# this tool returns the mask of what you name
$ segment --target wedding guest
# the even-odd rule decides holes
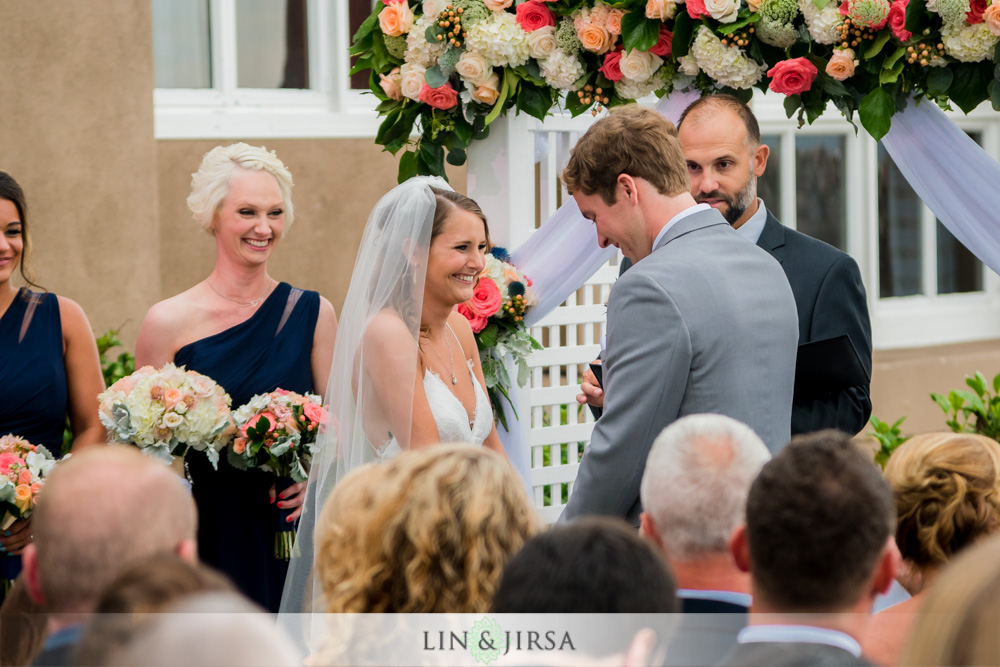
[[[943,569],[915,618],[914,627],[906,644],[899,664],[911,666],[943,665],[968,667],[1000,664],[1000,633],[996,632],[1000,624],[1000,537],[991,537],[965,551]]]
[[[664,429],[654,442],[645,466],[640,492],[644,511],[640,516],[642,533],[666,558],[677,579],[681,611],[686,614],[671,644],[668,664],[716,664],[735,646],[737,633],[745,626],[751,600],[749,575],[737,567],[728,545],[734,531],[744,520],[749,489],[761,468],[771,458],[766,446],[749,427],[723,415],[702,414],[683,417]]]
[[[316,567],[329,613],[355,612],[359,613],[440,612],[477,613],[488,610],[504,565],[541,526],[516,472],[502,457],[490,451],[459,443],[406,452],[381,466],[369,465],[356,470],[335,488],[323,510],[317,529]]]
[[[30,599],[23,576],[16,579],[0,607],[0,667],[16,667],[31,664],[42,649],[45,639],[48,618],[44,610]]]
[[[330,303],[316,292],[303,290],[271,278],[266,263],[294,218],[291,196],[292,176],[273,151],[238,143],[209,150],[192,179],[192,191],[187,201],[196,223],[216,240],[216,263],[208,277],[186,291],[152,306],[143,321],[136,347],[136,364],[159,367],[170,361],[211,377],[229,393],[234,410],[253,396],[280,388],[294,392],[325,392],[336,331],[336,316]],[[190,456],[186,461],[199,514],[198,538],[200,558],[228,575],[242,591],[270,611],[277,611],[288,563],[273,556],[279,509],[295,509],[302,505],[305,483],[293,484],[276,498],[275,475],[257,469],[237,470],[222,456],[215,471],[204,456]],[[300,511],[294,510],[288,520],[297,520]]]
[[[76,647],[74,660],[79,665],[105,665],[110,655],[130,642],[134,637],[150,620],[150,615],[162,611],[185,597],[204,592],[235,592],[235,587],[225,576],[209,567],[183,559],[175,554],[163,552],[138,560],[121,572],[102,593]]]
[[[882,665],[895,665],[915,620],[922,610],[928,591],[937,586],[937,576],[956,554],[997,531],[1000,526],[1000,444],[985,435],[964,433],[931,433],[912,437],[895,450],[886,465],[885,476],[894,492],[897,513],[896,542],[909,575],[912,597],[875,615],[862,642],[866,655]]]
[[[751,486],[747,502],[746,524],[737,528],[731,543],[737,566],[750,573],[753,595],[749,625],[738,634],[738,644],[721,665],[775,667],[810,664],[871,665],[863,656],[860,644],[875,597],[888,589],[896,573],[899,557],[893,538],[895,519],[892,492],[868,454],[856,449],[846,434],[831,429],[796,437],[767,463]]]
[[[608,301],[606,352],[604,356],[604,413],[596,425],[562,519],[591,514],[619,516],[638,526],[640,509],[639,488],[644,464],[654,438],[668,425],[684,415],[713,411],[748,424],[773,452],[789,438],[797,333],[794,297],[779,264],[763,250],[741,240],[719,211],[695,202],[689,191],[688,171],[674,125],[651,109],[627,104],[594,123],[573,149],[562,177],[584,216],[595,223],[600,245],[617,247],[637,264],[618,279]]]
[[[30,267],[31,239],[29,234],[26,197],[21,187],[8,173],[0,171],[0,347],[6,351],[0,358],[0,434],[15,434],[36,445],[43,445],[57,457],[62,456],[63,435],[68,414],[73,435],[73,452],[107,440],[95,408],[97,396],[105,389],[95,339],[86,315],[77,303],[65,297],[48,292],[36,284]],[[16,521],[0,535],[0,558],[6,560],[4,577],[14,579],[20,569],[20,557],[32,534],[29,519]],[[26,286],[15,287],[15,271]]]
[[[129,447],[113,446],[88,449],[57,465],[46,484],[43,501],[38,504],[33,521],[34,541],[26,548],[24,556],[24,576],[31,599],[49,614],[48,634],[43,651],[34,665],[70,665],[70,654],[80,635],[86,616],[93,611],[101,593],[116,576],[135,561],[157,552],[169,552],[192,562],[196,557],[195,534],[196,514],[194,504],[184,485],[167,467]]]

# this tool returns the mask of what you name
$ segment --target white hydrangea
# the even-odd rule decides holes
[[[434,16],[425,14],[416,21],[407,36],[407,50],[404,58],[406,62],[414,64],[424,68],[428,68],[436,64],[439,57],[443,54],[447,47],[447,43],[441,42],[430,43],[426,40],[425,35],[426,30],[434,20]]]
[[[984,22],[972,25],[962,24],[944,24],[941,29],[941,40],[945,48],[946,54],[964,62],[978,62],[992,58],[994,47],[999,39],[990,32],[988,25]]]
[[[648,78],[646,81],[638,82],[625,78],[614,84],[615,91],[618,96],[624,99],[628,99],[637,100],[650,95],[664,85],[664,80],[661,74],[663,70],[661,69]]]
[[[799,0],[799,8],[805,19],[806,25],[813,41],[826,45],[836,43],[839,39],[839,34],[836,28],[842,22],[844,17],[839,13],[839,4],[835,2],[828,3],[822,10],[816,6],[812,0]]]
[[[553,88],[564,90],[572,89],[574,83],[585,73],[585,68],[582,62],[576,56],[567,54],[560,49],[556,49],[551,56],[539,62],[541,73],[546,83]]]
[[[690,52],[700,69],[718,83],[738,89],[749,88],[758,82],[766,69],[745,55],[739,47],[722,45],[720,40],[706,26],[701,26],[695,39],[690,48]]]
[[[465,45],[466,49],[480,53],[489,61],[500,67],[517,67],[527,62],[530,52],[528,36],[517,22],[514,14],[507,12],[495,12],[488,18],[479,22],[468,31]]]

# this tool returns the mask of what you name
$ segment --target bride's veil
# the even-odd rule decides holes
[[[420,321],[425,274],[436,203],[431,187],[449,188],[443,180],[420,177],[408,180],[382,197],[371,213],[362,238],[348,293],[340,316],[331,371],[325,399],[329,414],[326,428],[319,438],[320,450],[314,458],[298,531],[281,604],[282,614],[325,611],[320,587],[313,577],[315,542],[323,529],[316,524],[326,498],[340,479],[364,463],[381,460],[408,446],[416,372]],[[284,617],[290,630],[297,631],[294,617]],[[307,633],[308,623],[300,624]]]

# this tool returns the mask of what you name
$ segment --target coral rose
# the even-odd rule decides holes
[[[690,18],[695,19],[699,19],[710,15],[705,5],[705,0],[687,0],[685,7]]]
[[[1000,36],[1000,5],[992,4],[984,10],[983,19],[991,34],[995,36]]]
[[[400,70],[397,66],[387,75],[379,74],[380,80],[380,86],[387,97],[395,101],[400,101],[403,97],[400,87],[401,85],[401,77]]]
[[[245,438],[248,430],[252,428],[256,429],[258,424],[262,419],[266,419],[268,423],[267,433],[273,432],[277,424],[277,420],[271,412],[266,411],[254,415],[244,426],[241,430],[241,433]]]
[[[477,102],[491,106],[495,104],[499,95],[499,89],[500,81],[499,77],[496,73],[492,73],[484,83],[476,87],[472,94],[472,98]]]
[[[888,21],[889,26],[894,36],[902,42],[909,40],[913,34],[905,29],[906,11],[908,0],[895,0],[890,7]]]
[[[484,329],[488,322],[488,318],[498,312],[502,304],[502,297],[499,289],[494,281],[484,277],[479,282],[470,301],[457,305],[456,310],[468,320],[473,331],[477,334]]]
[[[245,438],[240,437],[233,440],[233,451],[237,454],[242,454],[246,451],[247,441]]]
[[[525,2],[517,6],[516,11],[516,18],[517,22],[525,32],[530,32],[546,26],[555,26],[555,16],[551,10],[543,4],[535,2]]]
[[[843,81],[852,76],[853,76],[855,68],[855,52],[851,49],[836,49],[830,59],[825,69],[826,74],[839,81]]]
[[[621,34],[621,22],[625,12],[620,9],[611,9],[605,22],[605,27],[611,34],[616,36]]]
[[[603,64],[599,70],[607,79],[613,82],[619,82],[624,76],[620,68],[620,62],[623,55],[621,51],[616,51],[605,55]]]
[[[591,23],[583,26],[578,32],[578,37],[584,49],[591,52],[599,54],[603,54],[610,50],[614,41],[612,35],[601,25]]]
[[[665,58],[670,56],[672,49],[672,32],[667,29],[666,25],[660,25],[659,36],[657,43],[649,51],[649,53]]]
[[[458,94],[447,81],[445,84],[437,88],[432,88],[425,83],[420,93],[419,99],[432,107],[443,110],[447,110],[456,106],[458,102]]]
[[[327,410],[320,406],[313,403],[306,403],[303,407],[304,415],[312,422],[322,424],[327,424]]]
[[[970,0],[970,8],[966,16],[966,20],[968,24],[972,25],[984,22],[984,14],[987,8],[987,0]]]
[[[485,6],[492,11],[497,12],[502,11],[506,9],[511,6],[513,0],[484,0]]]
[[[795,95],[809,90],[818,73],[817,69],[810,61],[803,57],[800,57],[779,62],[766,73],[772,79],[769,85],[771,91],[787,95]]]
[[[670,0],[647,0],[645,14],[647,18],[663,21],[673,18],[676,12],[676,3]]]
[[[400,36],[409,32],[413,25],[415,18],[406,0],[402,0],[397,2],[392,2],[384,7],[378,16],[380,28],[384,34],[391,36]]]
[[[31,471],[25,468],[20,471],[18,477],[18,484],[25,485],[30,485],[32,482],[32,476]]]
[[[485,328],[488,322],[488,317],[478,313],[470,306],[470,301],[456,306],[455,310],[468,320],[471,328],[474,333],[479,333]]]

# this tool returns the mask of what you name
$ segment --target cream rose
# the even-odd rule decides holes
[[[987,7],[983,14],[983,21],[987,26],[991,34],[995,36],[1000,36],[1000,5],[994,3]]]
[[[621,9],[610,9],[608,15],[605,21],[605,27],[611,34],[616,36],[621,34],[621,22],[625,12]]]
[[[673,18],[676,12],[676,3],[670,0],[647,0],[645,12],[646,18],[664,21]]]
[[[478,53],[471,51],[464,51],[460,57],[455,69],[462,78],[476,86],[483,84],[488,78],[492,72],[492,67],[485,57]]]
[[[492,11],[497,12],[502,11],[510,7],[513,1],[514,0],[484,0],[485,6]]]
[[[721,23],[731,23],[735,21],[737,17],[739,8],[739,0],[705,0],[705,5],[706,9],[713,18]]]
[[[419,96],[425,82],[425,76],[426,68],[410,63],[405,63],[401,68],[401,75],[400,90],[403,96],[415,101],[419,101]]]
[[[836,49],[831,57],[825,69],[826,74],[839,81],[843,81],[852,76],[855,70],[855,52],[851,49]]]
[[[437,16],[444,10],[449,2],[449,0],[424,0],[423,5],[423,11],[424,15]]]
[[[602,26],[592,23],[583,26],[578,32],[578,37],[584,49],[597,54],[602,54],[608,51],[611,47],[613,43],[611,34]]]
[[[380,86],[387,97],[395,101],[402,100],[402,95],[400,88],[401,79],[400,68],[395,68],[387,75],[380,74]]]
[[[499,95],[499,86],[500,82],[499,77],[496,73],[492,73],[484,83],[477,86],[472,95],[472,99],[478,102],[491,106],[495,104]]]
[[[635,49],[623,55],[619,63],[619,66],[623,76],[633,81],[640,82],[647,80],[662,64],[662,59],[653,54]]]
[[[403,0],[386,5],[379,14],[379,22],[382,32],[390,36],[400,36],[409,32],[413,25],[415,18],[406,0]]]
[[[163,416],[162,423],[163,427],[173,429],[179,426],[183,422],[183,418],[179,415],[173,412],[168,412]]]
[[[530,56],[536,59],[542,59],[550,56],[557,46],[555,35],[555,26],[545,26],[528,33],[528,44]]]

